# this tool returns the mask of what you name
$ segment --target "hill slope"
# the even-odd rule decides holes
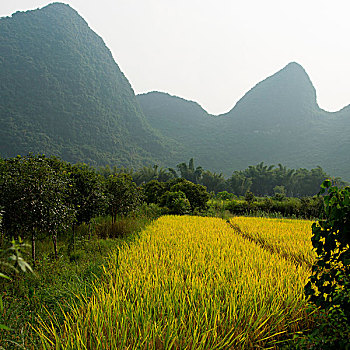
[[[187,151],[184,155],[188,158],[194,156],[199,165],[229,174],[234,170],[264,161],[273,164],[281,163],[294,168],[304,167],[309,168],[320,165],[332,175],[341,176],[345,179],[350,179],[350,164],[344,161],[350,151],[350,107],[335,113],[326,112],[319,108],[316,98],[316,92],[305,70],[298,63],[290,63],[280,71],[256,85],[240,99],[232,110],[225,114],[213,117],[195,103],[162,93],[154,92],[136,96],[150,125],[174,140],[181,142]],[[177,132],[181,127],[181,135]]]
[[[129,83],[115,62],[110,51],[99,36],[93,32],[75,10],[64,4],[55,3],[38,10],[23,12],[17,12],[13,16],[0,19],[0,156],[5,157],[32,152],[58,155],[71,162],[83,161],[92,164],[113,164],[129,166],[136,166],[149,162],[161,161],[170,156],[161,139],[150,127],[145,120]]]
[[[317,104],[316,92],[305,70],[296,63],[291,63],[275,74],[256,85],[228,113],[217,116],[210,115],[196,103],[162,93],[156,92],[135,96],[130,84],[121,71],[101,38],[93,32],[77,12],[67,5],[55,3],[38,10],[16,13],[12,17],[0,18],[0,157],[8,157],[31,152],[57,155],[68,161],[75,162],[81,161],[95,165],[109,164],[136,168],[144,164],[171,166],[194,157],[197,164],[209,169],[229,174],[233,171],[262,161],[296,168],[303,167],[309,168],[320,165],[329,173],[350,180],[350,164],[347,160],[350,149],[350,106],[335,113],[324,112]]]

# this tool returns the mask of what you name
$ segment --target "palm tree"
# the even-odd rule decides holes
[[[145,166],[137,171],[134,175],[133,178],[135,182],[139,185],[143,183],[147,183],[153,180],[157,180],[161,182],[165,182],[173,178],[177,177],[175,170],[171,168],[165,169],[161,167],[160,167],[156,164],[157,165],[149,166]]]
[[[186,163],[181,163],[177,165],[178,170],[180,171],[181,177],[192,182],[196,184],[198,183],[201,177],[203,172],[203,168],[201,167],[194,168],[194,162],[193,158],[191,158],[188,165],[188,167]]]

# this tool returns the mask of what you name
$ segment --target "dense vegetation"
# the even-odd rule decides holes
[[[2,226],[5,237],[11,238],[20,236],[31,241],[33,265],[36,261],[36,242],[37,236],[41,239],[47,236],[51,237],[53,244],[55,258],[58,258],[57,245],[57,238],[71,227],[72,230],[72,239],[74,239],[75,227],[84,223],[89,224],[92,218],[101,215],[111,214],[114,223],[118,215],[125,216],[139,208],[141,204],[142,192],[127,174],[118,174],[112,175],[105,179],[93,169],[83,164],[72,165],[57,158],[41,156],[31,156],[11,158],[0,161],[0,206],[3,210],[2,217]]]
[[[135,172],[131,170],[106,167],[100,169],[101,174],[105,176],[122,171],[126,171],[130,173],[137,184],[147,183],[153,180],[164,182],[179,177],[183,178],[196,184],[200,184],[206,187],[207,191],[217,194],[224,191],[232,193],[237,196],[244,196],[249,190],[256,196],[272,196],[282,199],[285,197],[303,197],[316,195],[319,191],[320,186],[325,179],[331,177],[319,166],[313,169],[309,170],[303,168],[297,169],[291,169],[279,164],[277,167],[273,165],[266,165],[262,162],[255,166],[251,165],[245,170],[234,171],[230,177],[226,178],[222,173],[218,173],[206,170],[201,166],[195,166],[193,158],[187,163],[180,163],[176,166],[176,170],[172,168],[161,168],[156,165],[152,167],[147,165]],[[335,178],[334,182],[343,187],[346,183],[339,178]]]
[[[350,187],[346,187],[342,189],[332,185],[331,181],[327,180],[322,185],[322,193],[327,192],[324,198],[325,208],[325,215],[323,220],[313,224],[312,229],[313,234],[312,241],[313,246],[317,254],[317,259],[314,264],[313,268],[313,272],[309,282],[305,287],[305,293],[309,296],[311,301],[323,311],[325,318],[320,320],[319,324],[312,334],[312,344],[314,349],[348,349],[350,342],[350,224],[349,220],[350,216]]]
[[[72,165],[55,157],[36,156],[30,155],[25,157],[18,156],[14,158],[0,159],[0,207],[3,211],[2,224],[5,235],[9,238],[16,237],[20,233],[23,238],[31,241],[33,262],[35,263],[36,252],[35,245],[37,237],[50,236],[53,243],[55,257],[58,257],[57,238],[71,227],[74,235],[75,227],[89,222],[95,217],[101,215],[110,215],[114,224],[119,217],[136,211],[145,202],[162,207],[163,213],[183,214],[188,213],[206,213],[209,203],[214,210],[219,209],[216,201],[208,202],[210,196],[207,189],[212,190],[212,199],[215,192],[217,201],[224,200],[224,209],[236,214],[245,214],[254,212],[277,213],[288,216],[318,217],[322,207],[322,200],[316,198],[304,197],[315,195],[318,187],[327,176],[320,167],[309,171],[303,169],[295,170],[284,167],[264,166],[262,162],[243,171],[236,171],[228,180],[220,175],[203,170],[200,166],[195,167],[193,159],[188,163],[177,164],[178,171],[155,167],[144,167],[134,173],[125,169],[104,167],[97,170],[83,164]],[[296,188],[301,199],[286,197]],[[257,200],[254,195],[260,196]]]

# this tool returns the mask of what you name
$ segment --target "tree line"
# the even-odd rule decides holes
[[[20,237],[27,241],[31,241],[33,263],[35,266],[36,252],[36,241],[48,237],[52,239],[54,254],[58,259],[57,240],[69,230],[74,237],[76,227],[83,223],[87,224],[96,216],[110,216],[114,224],[119,216],[125,216],[138,210],[143,203],[156,203],[163,208],[163,213],[183,214],[206,209],[209,196],[204,186],[190,182],[182,178],[174,178],[152,187],[152,183],[144,184],[141,188],[133,179],[130,173],[119,171],[103,175],[94,168],[84,164],[77,164],[73,165],[56,157],[46,157],[42,155],[30,155],[4,159],[0,159],[0,216],[2,225],[0,238],[10,239]]]
[[[232,193],[238,196],[252,193],[258,196],[272,196],[282,198],[286,195],[309,196],[317,193],[322,182],[327,176],[320,167],[311,170],[301,169],[288,169],[281,165],[277,167],[265,165],[261,163],[256,166],[251,166],[242,171],[236,171],[226,180],[222,174],[213,173],[199,166],[195,167],[193,158],[187,163],[177,164],[177,170],[170,168],[166,169],[155,166],[144,167],[136,172],[126,169],[105,167],[97,169],[84,164],[71,164],[56,157],[46,157],[42,155],[29,155],[24,157],[18,156],[14,158],[0,159],[0,214],[2,218],[3,236],[10,238],[19,236],[31,241],[33,261],[35,262],[36,250],[35,240],[48,236],[52,239],[55,257],[57,258],[57,238],[70,229],[73,235],[77,226],[83,223],[89,223],[94,216],[109,215],[114,223],[118,216],[124,216],[137,210],[142,203],[155,204],[162,208],[162,213],[179,214],[202,212],[206,210],[210,192]],[[242,203],[232,203],[232,213],[242,209]],[[338,184],[344,184],[341,180],[337,179]],[[266,202],[271,211],[271,203]]]
[[[36,240],[49,236],[53,243],[55,257],[58,258],[57,245],[57,238],[69,229],[74,233],[75,227],[83,222],[88,223],[95,216],[109,214],[115,221],[116,215],[126,215],[135,210],[142,202],[142,191],[132,180],[130,174],[117,174],[104,178],[93,168],[83,164],[72,165],[55,157],[48,158],[41,155],[24,157],[18,156],[14,158],[0,159],[0,209],[2,213],[2,225],[3,237],[10,239],[18,236],[31,241],[33,263],[35,264],[36,252]]]
[[[200,184],[206,187],[209,192],[219,193],[225,191],[232,193],[238,196],[244,196],[248,191],[252,192],[255,196],[273,196],[279,193],[289,197],[301,197],[314,196],[319,192],[320,186],[325,179],[331,177],[319,166],[310,170],[304,168],[294,169],[287,168],[281,164],[276,165],[266,165],[262,162],[256,165],[251,165],[247,169],[234,171],[230,177],[225,178],[223,174],[204,169],[200,166],[195,166],[193,158],[187,163],[180,163],[175,168],[163,168],[156,165],[150,166],[146,166],[136,171],[129,169],[120,169],[116,167],[112,168],[108,166],[99,168],[99,172],[106,177],[108,175],[120,172],[126,172],[130,174],[138,185],[150,182],[152,180],[156,180],[160,182],[165,182],[177,178],[183,178],[196,184]],[[332,179],[338,186],[342,187],[347,184],[339,178]]]

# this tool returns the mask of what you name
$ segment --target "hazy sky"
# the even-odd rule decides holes
[[[162,91],[198,102],[210,113],[218,114],[230,110],[239,99],[257,83],[282,68],[291,61],[299,62],[308,73],[316,89],[320,107],[330,111],[337,110],[350,103],[350,19],[350,0],[151,0],[64,0],[82,15],[92,29],[100,35],[112,52],[116,61],[132,85],[136,93],[140,93],[155,90]],[[19,10],[27,10],[44,6],[53,1],[35,0],[0,0],[0,16],[8,16]]]

